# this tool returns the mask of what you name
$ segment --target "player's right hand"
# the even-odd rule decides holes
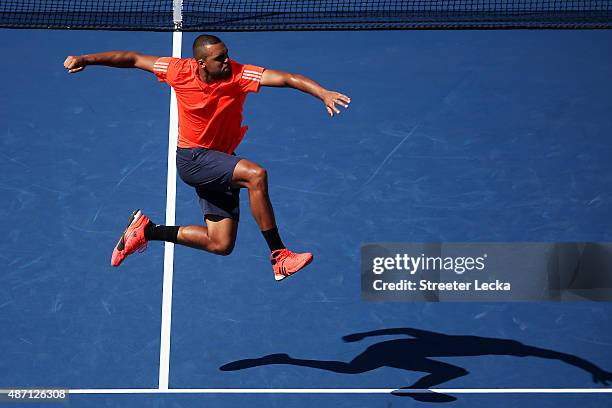
[[[65,59],[64,63],[64,67],[68,70],[69,73],[76,73],[81,71],[84,70],[87,64],[86,63],[85,58],[84,58],[80,56],[69,56]]]

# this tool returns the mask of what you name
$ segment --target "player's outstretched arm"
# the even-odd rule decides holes
[[[71,73],[76,73],[84,70],[87,65],[100,65],[119,68],[137,68],[148,71],[153,72],[153,66],[159,57],[143,55],[137,52],[127,51],[111,51],[107,52],[89,54],[78,56],[68,56],[64,62],[64,67]]]
[[[330,116],[341,113],[336,104],[346,109],[351,101],[349,97],[338,92],[327,90],[319,84],[311,79],[301,75],[274,70],[266,69],[263,73],[261,79],[261,85],[275,87],[290,87],[310,94],[322,100]]]

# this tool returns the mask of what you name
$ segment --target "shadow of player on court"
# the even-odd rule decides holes
[[[450,402],[456,400],[455,397],[441,393],[427,392],[425,390],[466,375],[470,373],[465,369],[445,362],[437,361],[431,357],[441,357],[493,355],[502,355],[522,357],[536,357],[557,360],[584,370],[591,374],[594,382],[608,385],[612,378],[612,374],[579,357],[565,353],[526,345],[514,340],[460,335],[450,335],[411,328],[391,328],[347,335],[342,338],[346,342],[356,342],[368,337],[387,335],[406,335],[412,338],[383,341],[371,345],[349,362],[301,359],[293,358],[286,354],[273,354],[258,358],[240,360],[220,366],[221,371],[232,371],[272,364],[283,364],[314,368],[345,374],[357,374],[367,372],[382,367],[388,367],[428,373],[410,386],[403,387],[392,394],[399,396],[409,396],[419,401],[428,402]],[[411,393],[410,390],[419,390]]]

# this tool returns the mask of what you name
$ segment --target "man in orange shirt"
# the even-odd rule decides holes
[[[242,126],[242,108],[248,92],[259,92],[260,86],[291,87],[310,94],[322,100],[330,116],[341,113],[336,105],[347,108],[351,99],[340,93],[327,90],[312,80],[301,75],[237,63],[229,58],[227,46],[216,36],[201,35],[193,42],[193,59],[146,56],[136,52],[116,51],[67,57],[63,66],[71,73],[81,72],[87,65],[102,65],[121,68],[138,68],[154,73],[160,82],[165,82],[174,88],[177,97],[179,118],[179,133],[177,153],[177,170],[182,180],[195,189],[207,225],[173,226],[156,225],[138,209],[134,211],[113,252],[111,264],[117,267],[129,255],[145,247],[150,240],[168,241],[223,255],[230,255],[235,243],[239,218],[239,188],[248,188],[250,209],[271,251],[270,258],[276,280],[281,280],[299,270],[312,261],[312,253],[295,253],[286,249],[279,235],[269,197],[266,170],[257,164],[237,156],[233,153],[248,129]]]

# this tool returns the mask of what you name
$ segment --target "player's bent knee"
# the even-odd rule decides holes
[[[265,188],[267,185],[267,170],[262,167],[257,166],[250,171],[250,188]]]
[[[218,255],[225,256],[226,256],[230,255],[233,251],[234,247],[234,243],[232,242],[220,242],[212,246],[211,251],[212,252]]]

